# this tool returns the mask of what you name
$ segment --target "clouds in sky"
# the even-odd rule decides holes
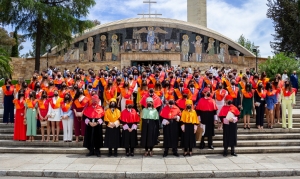
[[[272,56],[272,50],[270,47],[270,43],[273,39],[272,34],[274,33],[274,29],[272,25],[272,21],[266,17],[267,8],[266,4],[268,0],[207,0],[207,12],[208,28],[212,29],[234,40],[237,40],[241,34],[253,42],[260,47],[261,57]],[[96,4],[90,11],[90,13],[87,18],[92,20],[97,19],[103,24],[109,22],[129,18],[133,18],[138,17],[137,13],[148,13],[148,4],[142,4],[143,0],[96,0]],[[152,13],[162,13],[164,18],[168,18],[177,19],[185,21],[187,20],[187,0],[156,0],[157,4],[152,4]],[[22,50],[21,54],[28,52],[31,47],[31,42],[26,42],[24,51]]]

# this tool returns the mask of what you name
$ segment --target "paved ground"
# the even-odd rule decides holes
[[[300,154],[287,153],[289,154],[244,154],[237,157],[224,157],[220,155],[201,155],[185,158],[181,156],[180,158],[172,157],[162,158],[162,156],[146,157],[139,155],[130,158],[122,156],[116,158],[100,157],[102,158],[90,157],[86,157],[82,155],[66,154],[0,154],[0,176],[16,176],[39,177],[43,176],[48,177],[63,177],[74,178],[83,177],[88,178],[92,177],[103,178],[140,178],[144,177],[151,178],[186,178],[235,177],[256,177],[289,176],[300,176]]]

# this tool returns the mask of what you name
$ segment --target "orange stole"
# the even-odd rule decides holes
[[[252,98],[253,96],[252,90],[251,92],[247,92],[244,88],[242,91],[243,96],[246,98]]]
[[[2,89],[4,94],[7,95],[13,95],[14,90],[14,86],[12,85],[10,85],[10,89],[8,91],[5,84],[4,86],[3,84]]]
[[[19,100],[18,99],[14,99],[13,102],[15,105],[16,109],[23,109],[25,107],[24,104],[24,99],[22,102]]]
[[[95,79],[92,85],[93,88],[97,88],[98,84],[99,84],[99,80],[97,79]]]
[[[105,87],[107,84],[106,80],[104,78],[100,78],[100,81],[103,87]]]
[[[240,81],[242,82],[239,82],[240,85],[242,89],[245,89],[245,85],[244,82]]]
[[[54,84],[63,84],[61,83],[65,80],[61,79],[55,79],[54,82]]]
[[[277,91],[278,90],[273,90],[270,92],[271,91],[267,91],[267,96],[271,96],[276,95]]]
[[[46,100],[45,102],[42,100],[38,100],[38,107],[41,109],[46,109],[45,104]]]
[[[127,93],[126,90],[123,88],[121,88],[121,93],[122,97],[126,98],[124,99],[129,99],[131,97],[133,90],[134,89],[128,89]]]
[[[76,91],[72,90],[70,90],[70,94],[72,98],[74,98],[76,93]]]
[[[179,99],[183,98],[182,97],[182,95],[179,89],[174,89],[174,91]]]
[[[114,97],[116,88],[114,87],[113,87],[109,90],[105,89],[105,94],[106,98],[108,101],[112,98]]]
[[[67,89],[68,90],[60,91],[59,92],[59,97],[64,98],[65,95],[71,91]]]
[[[295,91],[289,91],[284,88],[283,89],[282,88],[284,97],[288,97]]]
[[[74,80],[71,78],[67,79],[66,78],[66,83],[68,87],[72,86],[74,84]]]
[[[237,96],[238,94],[238,90],[240,90],[236,87],[234,92],[231,87],[230,85],[229,87],[227,87],[228,92],[231,96],[231,97],[235,98],[239,97]]]
[[[32,108],[30,109],[34,108],[37,101],[35,100],[31,101],[33,100],[27,99],[26,102],[27,108]]]
[[[16,84],[15,86],[16,90],[16,92],[19,92],[21,88],[21,85],[20,84]]]
[[[257,88],[256,91],[260,98],[266,98],[266,91],[264,89],[263,92],[259,92]]]
[[[171,87],[168,91],[165,87],[163,90],[164,91],[164,95],[165,99],[168,99],[169,96],[173,96],[174,89],[172,88]]]
[[[63,98],[59,98],[59,96],[57,100],[55,105],[53,102],[53,99],[51,99],[49,103],[50,103],[50,104],[53,109],[57,109],[61,107],[61,104],[63,100]]]
[[[70,107],[71,109],[72,103],[73,102],[66,103],[62,102],[61,107],[62,111],[65,112],[69,111]]]
[[[78,99],[75,100],[74,103],[77,108],[81,108],[85,107],[85,105],[89,102],[88,98],[84,97],[84,98],[80,103]]]
[[[223,88],[222,90],[217,90],[215,91],[216,97],[216,98],[218,101],[222,101],[224,98],[226,94],[226,92]]]

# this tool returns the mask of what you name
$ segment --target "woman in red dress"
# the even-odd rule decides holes
[[[46,141],[49,142],[50,140],[50,121],[49,123],[47,115],[49,107],[49,102],[47,98],[48,96],[46,91],[43,91],[41,97],[39,101],[38,99],[38,118],[41,122],[43,121],[47,121],[47,126],[46,126],[41,125],[41,130],[42,138],[41,140],[42,142],[46,140],[45,139],[44,134],[45,134],[44,129],[44,127],[46,127],[47,131],[47,139]]]
[[[20,90],[18,94],[18,99],[14,99],[13,102],[16,108],[15,118],[14,131],[14,135],[13,139],[16,140],[22,141],[26,141],[26,125],[24,125],[25,106],[24,103],[25,103],[24,96],[24,91]]]

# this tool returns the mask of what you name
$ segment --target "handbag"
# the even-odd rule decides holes
[[[50,114],[50,118],[54,118],[56,114],[57,113],[51,112]]]
[[[47,125],[47,121],[40,120],[40,123],[42,127],[48,126]]]

